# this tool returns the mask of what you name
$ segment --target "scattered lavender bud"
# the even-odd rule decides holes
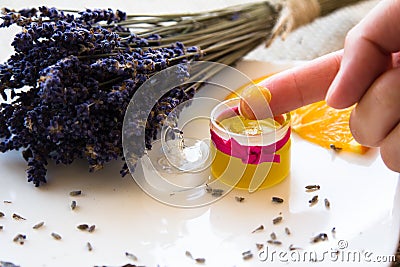
[[[196,263],[203,264],[204,264],[206,260],[204,259],[206,258],[196,258],[194,259]]]
[[[22,234],[18,234],[13,238],[13,242],[19,243],[19,244],[23,245],[26,239],[26,235]]]
[[[281,216],[277,216],[279,217],[274,218],[272,222],[274,223],[272,224],[277,224],[281,222],[283,219],[283,217]]]
[[[265,226],[261,225],[255,229],[250,233],[253,233],[258,232],[264,230],[264,227]]]
[[[267,243],[274,245],[282,245],[282,242],[277,240],[268,240]]]
[[[96,226],[95,225],[91,225],[88,229],[89,234],[90,233],[94,232]]]
[[[324,200],[325,207],[328,209],[330,208],[330,202],[326,197]]]
[[[205,261],[205,258],[193,258],[192,254],[190,253],[192,252],[187,251],[186,250],[185,255],[191,259],[192,259],[197,263],[201,264],[205,263],[206,259]]]
[[[270,235],[270,237],[272,240],[276,240],[276,238],[277,238],[275,233],[273,231]]]
[[[212,189],[211,195],[215,197],[219,197],[222,196],[222,195],[224,191],[221,189]]]
[[[302,248],[296,247],[292,244],[291,245],[290,243],[289,248],[290,251],[297,250],[301,249]]]
[[[235,196],[235,200],[238,202],[242,202],[246,199],[243,197]]]
[[[328,237],[326,233],[321,233],[315,236],[311,239],[311,243],[316,243],[321,241],[325,241],[328,240]]]
[[[248,260],[252,258],[253,258],[253,254],[252,254],[251,250],[250,250],[243,252],[242,255],[243,260]]]
[[[93,248],[90,242],[87,242],[87,245],[86,243],[88,251],[92,251],[93,249]]]
[[[336,236],[336,227],[333,227],[331,231],[333,238],[337,237]]]
[[[205,190],[207,193],[211,193],[212,191],[212,187],[211,187],[207,184],[206,183]]]
[[[70,206],[72,210],[75,210],[77,206],[77,202],[74,200],[72,201]]]
[[[13,213],[12,218],[13,218],[17,220],[27,220],[25,218],[15,213]]]
[[[314,195],[316,196],[313,196],[311,200],[309,200],[310,207],[311,206],[312,206],[318,202],[318,195]]]
[[[89,226],[88,224],[81,224],[76,227],[80,230],[88,230]]]
[[[31,228],[35,229],[38,229],[42,227],[44,224],[43,220],[42,222],[40,222],[32,226],[34,227]]]
[[[330,143],[330,147],[333,151],[338,152],[342,150],[342,148],[340,147],[335,146],[337,145],[331,144]]]
[[[52,232],[51,235],[54,239],[59,240],[63,239],[62,238],[58,233]]]
[[[287,227],[285,227],[285,233],[288,235],[292,234],[291,233],[290,229]]]
[[[82,191],[80,190],[74,190],[76,191],[72,191],[68,194],[71,196],[78,196],[82,194]]]
[[[320,185],[309,185],[305,186],[307,192],[312,192],[320,189]]]
[[[132,260],[135,261],[139,260],[138,259],[134,254],[127,252],[125,252],[125,256],[126,256]]]
[[[258,250],[260,250],[264,248],[264,244],[260,243],[256,243],[256,246]]]
[[[277,196],[273,197],[272,198],[272,202],[275,203],[283,203],[284,201],[285,200],[279,197],[275,197]]]
[[[186,251],[185,254],[186,256],[193,259],[193,257],[190,251]]]

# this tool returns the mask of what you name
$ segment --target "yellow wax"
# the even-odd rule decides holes
[[[245,135],[259,135],[268,133],[273,132],[276,128],[282,126],[277,122],[271,118],[260,120],[254,120],[248,119],[242,116],[234,116],[223,120],[218,124],[223,127],[227,132],[240,134]]]
[[[290,167],[290,155],[291,139],[279,150],[274,153],[280,156],[280,163],[270,162],[265,162],[258,164],[247,164],[242,162],[242,159],[228,155],[216,149],[212,142],[211,148],[214,158],[211,167],[211,172],[214,178],[218,178],[223,183],[233,186],[236,181],[240,179],[234,187],[241,189],[248,189],[251,179],[256,178],[265,179],[259,188],[261,189],[270,187],[277,184],[285,179],[289,173]],[[259,134],[272,131],[280,124],[274,120],[273,124],[269,118],[267,122],[259,121],[245,121],[241,116],[238,116],[222,120],[219,124],[223,126],[226,130],[244,134],[254,133],[259,131]],[[238,117],[242,122],[242,129],[237,125],[237,121]],[[257,122],[256,127],[257,131],[250,126]]]

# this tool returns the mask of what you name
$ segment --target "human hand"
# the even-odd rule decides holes
[[[400,41],[400,24],[398,20],[400,16],[400,1],[392,0],[383,0],[363,20],[348,33],[343,51],[334,52],[298,67],[275,75],[259,84],[271,90],[272,98],[270,106],[274,114],[280,114],[310,103],[326,99],[328,104],[335,108],[345,108],[357,103],[350,117],[350,128],[354,137],[360,144],[373,147],[379,147],[382,158],[386,165],[391,169],[400,172]]]

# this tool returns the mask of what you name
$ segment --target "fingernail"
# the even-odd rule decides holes
[[[327,92],[326,96],[325,97],[325,101],[328,103],[329,102],[331,97],[333,93],[334,88],[333,87],[332,85],[334,84],[332,83]]]

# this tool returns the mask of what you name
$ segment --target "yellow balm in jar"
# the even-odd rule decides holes
[[[214,157],[211,166],[211,172],[214,178],[219,179],[224,183],[242,189],[250,189],[253,181],[259,181],[256,188],[268,188],[284,180],[287,176],[290,170],[290,149],[291,145],[290,136],[290,115],[289,113],[271,118],[267,118],[260,120],[254,120],[248,119],[240,115],[238,109],[240,98],[233,98],[225,101],[216,106],[211,114],[210,130],[211,136],[211,150]]]

